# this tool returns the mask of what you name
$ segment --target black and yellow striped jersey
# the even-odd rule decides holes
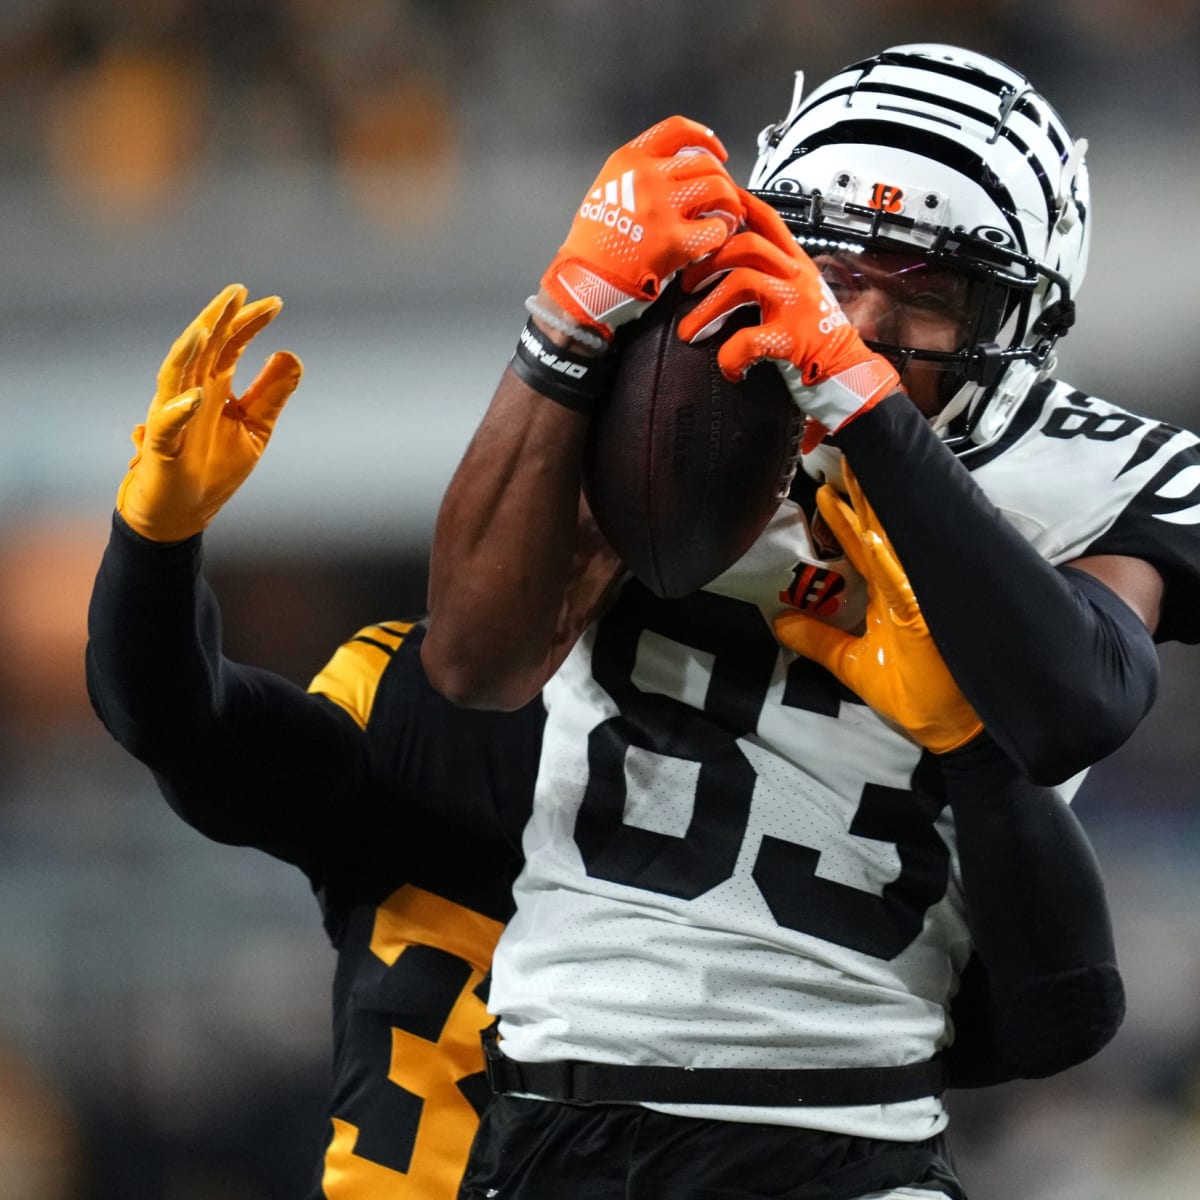
[[[228,660],[221,652],[217,603],[201,572],[200,538],[172,547],[144,542],[118,520],[98,574],[90,612],[88,679],[93,705],[116,739],[151,768],[168,803],[190,824],[216,841],[257,847],[299,867],[312,881],[337,958],[333,1007],[333,1077],[327,1145],[315,1148],[314,1200],[448,1200],[455,1196],[481,1108],[488,1096],[478,1033],[487,1023],[485,983],[495,942],[512,909],[511,885],[520,864],[520,831],[529,812],[544,719],[540,700],[513,714],[471,713],[448,704],[430,688],[420,665],[421,624],[389,622],[365,628],[339,648],[306,691],[275,674]]]

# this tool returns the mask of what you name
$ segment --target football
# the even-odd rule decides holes
[[[700,298],[686,295],[673,283],[640,319],[618,331],[620,357],[609,401],[593,419],[585,449],[583,490],[601,531],[632,572],[657,596],[674,599],[697,591],[736,562],[761,533],[787,493],[798,462],[802,419],[777,368],[771,363],[756,364],[741,383],[728,382],[715,360],[725,336],[758,320],[755,308],[737,310],[717,335],[691,346],[677,336],[678,321]]]

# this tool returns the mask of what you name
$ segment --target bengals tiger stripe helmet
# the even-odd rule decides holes
[[[922,259],[965,273],[972,281],[972,329],[959,350],[939,351],[872,341],[901,370],[914,359],[939,364],[941,409],[933,425],[956,450],[993,441],[1032,385],[1053,367],[1052,349],[1074,320],[1074,299],[1086,271],[1090,222],[1085,140],[1074,141],[1056,112],[1021,74],[993,58],[944,44],[899,45],[844,69],[805,98],[799,72],[789,114],[761,132],[749,189],[776,206],[799,242],[811,252],[869,250],[920,252]]]

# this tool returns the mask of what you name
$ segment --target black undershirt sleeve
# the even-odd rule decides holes
[[[840,430],[836,440],[896,548],[939,649],[957,682],[995,740],[1034,780],[1060,783],[1115,750],[1129,737],[1151,706],[1156,694],[1159,664],[1151,635],[1136,614],[1112,591],[1084,571],[1050,566],[990,501],[909,400],[898,392]]]
[[[166,799],[185,820],[214,840],[260,847],[317,875],[323,829],[341,797],[354,794],[369,768],[366,737],[346,713],[274,673],[231,661],[222,654],[220,613],[215,597],[201,572],[201,535],[179,544],[160,545],[139,537],[117,516],[97,574],[90,605],[86,670],[89,695],[100,720],[123,747],[152,769]]]
[[[1124,992],[1117,964],[1110,916],[1101,874],[1092,846],[1069,805],[1053,789],[1030,783],[985,733],[968,745],[939,759],[949,805],[954,816],[964,900],[976,951],[952,1010],[958,1036],[945,1057],[951,1086],[970,1087],[1053,1074],[1090,1058],[1113,1038],[1124,1016]]]

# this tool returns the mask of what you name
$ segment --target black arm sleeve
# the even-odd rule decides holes
[[[110,540],[100,565],[90,603],[86,665],[89,696],[101,721],[123,747],[151,768],[168,802],[184,819],[214,840],[258,847],[298,865],[316,878],[323,817],[345,796],[353,794],[369,769],[366,737],[346,713],[273,673],[229,661],[221,652],[221,622],[216,600],[201,572],[201,535],[179,544],[161,545],[142,539],[115,515]]]
[[[1050,566],[995,507],[912,404],[898,392],[839,431],[837,441],[892,540],[940,650],[956,680],[994,738],[1032,778],[1045,783],[1061,782],[1113,751],[1129,737],[1154,702],[1159,663],[1150,633],[1132,610],[1108,588],[1083,571]]]
[[[1053,1074],[1090,1058],[1113,1038],[1124,1016],[1124,991],[1116,960],[1111,922],[1103,883],[1092,847],[1069,805],[1051,789],[1029,783],[986,734],[939,760],[956,828],[963,892],[976,950],[952,1009],[957,1037],[946,1058],[950,1086],[967,1087]]]

